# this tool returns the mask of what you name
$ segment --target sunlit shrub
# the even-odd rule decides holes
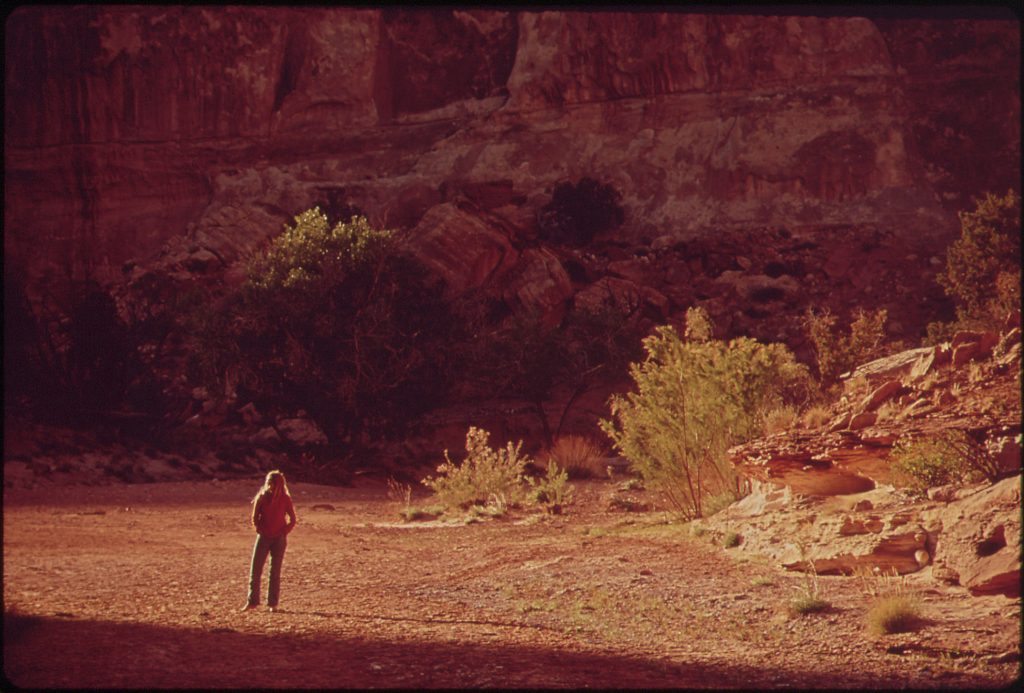
[[[760,433],[765,412],[807,395],[809,376],[785,346],[778,344],[764,345],[748,338],[738,338],[727,343],[719,340],[683,341],[672,326],[662,326],[643,341],[648,358],[630,368],[637,390],[610,398],[612,420],[601,421],[601,426],[618,450],[653,489],[658,491],[686,519],[704,516],[705,496],[735,488],[735,474],[725,455],[727,448]]]
[[[569,475],[565,469],[560,469],[556,462],[550,461],[544,476],[536,479],[527,477],[529,488],[530,501],[542,507],[552,514],[560,514],[566,505],[570,504],[575,489],[568,483]]]
[[[813,405],[804,412],[801,418],[803,425],[810,430],[816,430],[822,427],[829,421],[830,415],[828,408],[820,405]]]
[[[900,484],[919,495],[924,495],[928,488],[950,484],[966,484],[986,479],[993,481],[1003,476],[998,463],[983,446],[972,439],[965,431],[950,430],[933,436],[902,439],[896,443],[889,457],[891,468]]]
[[[867,615],[867,625],[869,633],[876,636],[886,634],[912,631],[921,623],[920,610],[917,600],[907,595],[893,595],[879,598],[871,606]]]
[[[792,406],[783,406],[771,410],[766,413],[764,417],[764,433],[767,435],[786,431],[793,427],[797,420],[797,409]]]
[[[473,505],[485,506],[497,499],[503,505],[516,505],[524,496],[524,468],[531,460],[520,452],[522,441],[514,445],[510,441],[505,448],[493,449],[488,444],[490,435],[487,431],[471,426],[466,435],[466,458],[460,463],[451,462],[447,449],[444,454],[446,462],[437,468],[437,476],[427,476],[422,482],[434,492],[438,503],[449,509],[467,509]]]

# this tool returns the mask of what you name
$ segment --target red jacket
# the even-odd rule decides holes
[[[253,504],[252,523],[258,533],[263,536],[271,539],[279,537],[290,532],[296,523],[296,517],[291,497],[286,493],[282,491],[277,493],[267,492],[260,495]]]

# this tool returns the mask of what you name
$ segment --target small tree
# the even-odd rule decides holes
[[[621,196],[612,186],[600,183],[592,178],[584,177],[575,184],[568,182],[559,183],[553,191],[552,200],[538,212],[538,226],[542,237],[553,242],[574,245],[587,244],[596,234],[619,227],[624,222],[624,213],[620,204]]]
[[[884,350],[885,331],[884,327],[887,319],[887,312],[884,308],[870,313],[859,308],[850,326],[848,335],[839,334],[835,329],[837,318],[826,310],[817,315],[809,309],[805,323],[816,353],[820,383],[824,388],[835,383],[841,374],[861,364],[881,356]]]
[[[249,265],[249,282],[198,321],[201,326],[195,360],[196,369],[223,388],[226,373],[253,393],[261,408],[270,411],[306,410],[336,447],[358,448],[373,438],[386,437],[400,431],[410,419],[433,404],[442,395],[448,370],[447,346],[462,335],[442,299],[440,284],[430,282],[424,269],[396,251],[392,231],[375,229],[361,216],[331,226],[326,216],[317,207],[302,213]]]
[[[809,379],[805,367],[797,363],[786,347],[779,344],[764,345],[746,337],[725,342],[719,340],[683,341],[671,326],[661,326],[643,342],[648,357],[642,362],[632,364],[631,371],[637,391],[610,399],[612,419],[600,422],[615,446],[653,488],[657,488],[685,519],[704,515],[704,497],[710,493],[735,488],[735,480],[725,452],[731,446],[760,432],[764,415],[782,403],[807,397]],[[704,336],[704,331],[696,328],[691,332]]]
[[[1008,311],[1019,308],[1021,273],[1021,216],[1020,195],[1010,189],[1003,198],[988,192],[984,199],[977,201],[974,211],[960,212],[961,234],[947,249],[946,267],[936,280],[957,303],[957,320],[960,326],[990,328],[998,326]]]

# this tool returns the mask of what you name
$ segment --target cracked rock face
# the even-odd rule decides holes
[[[208,246],[228,262],[261,243],[310,203],[362,210],[375,223],[413,228],[450,191],[507,186],[505,218],[530,218],[554,183],[591,175],[620,190],[629,222],[617,232],[623,239],[688,238],[730,229],[748,232],[774,224],[871,224],[913,237],[951,231],[969,195],[1007,188],[1019,167],[1019,34],[1015,23],[712,14],[254,7],[81,7],[20,8],[8,19],[5,103],[5,255],[37,277],[49,271],[113,280],[128,259],[149,257],[181,235]],[[827,271],[870,283],[857,264],[831,263]],[[792,286],[762,279],[751,291],[790,293]]]

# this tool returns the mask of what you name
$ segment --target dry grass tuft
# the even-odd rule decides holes
[[[603,457],[601,448],[588,438],[577,435],[560,436],[546,456],[549,462],[553,462],[568,473],[569,477],[573,479],[588,478],[596,478],[604,476],[606,471],[602,463]]]
[[[920,601],[918,596],[908,585],[904,576],[899,575],[895,569],[885,572],[876,567],[872,569],[865,568],[854,572],[859,581],[862,593],[873,600],[866,617],[868,632],[873,636],[912,631],[923,623],[920,611]]]

